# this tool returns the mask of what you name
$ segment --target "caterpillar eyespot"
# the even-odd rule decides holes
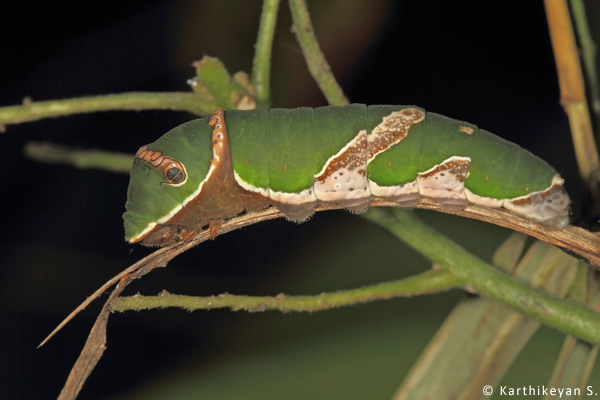
[[[149,150],[146,146],[141,147],[136,154],[134,165],[142,166],[142,162],[145,164],[144,169],[147,167],[159,175],[164,179],[164,182],[172,185],[183,185],[187,179],[184,167],[180,162],[170,157],[164,156],[162,152]]]

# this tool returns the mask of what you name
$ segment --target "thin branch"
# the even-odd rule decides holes
[[[111,310],[110,306],[113,301],[122,291],[126,285],[122,287],[118,287],[112,292],[96,320],[92,328],[80,355],[71,370],[63,388],[58,396],[58,400],[71,400],[75,399],[81,390],[85,382],[97,364],[106,348],[106,333],[108,320]]]
[[[186,242],[176,243],[159,249],[137,262],[108,281],[98,289],[75,309],[42,341],[38,347],[42,346],[47,342],[73,318],[80,312],[112,286],[118,283],[121,291],[123,287],[134,279],[137,279],[157,268],[165,266],[175,257],[185,251],[211,238],[207,230],[202,232],[194,238]],[[239,226],[230,223],[223,226],[223,233],[225,233],[238,228]],[[112,300],[115,297],[111,296]]]
[[[81,353],[72,369],[57,400],[74,400],[101,357],[106,347],[106,329],[109,315],[112,311],[112,305],[128,284],[157,268],[166,266],[168,262],[182,252],[194,245],[189,243],[177,244],[160,249],[149,255],[118,275],[106,284],[74,311],[40,346],[42,345],[72,317],[109,287],[118,282],[119,283],[110,295],[96,321]]]
[[[114,110],[133,110],[137,111],[155,109],[186,111],[200,115],[208,115],[218,107],[214,104],[201,99],[193,93],[175,92],[156,93],[146,92],[133,92],[120,94],[94,96],[59,100],[55,100],[35,102],[27,99],[19,106],[0,107],[0,131],[4,131],[6,125],[38,120],[41,119],[83,113]]]
[[[272,46],[277,16],[280,0],[264,0],[260,22],[258,35],[253,62],[251,81],[254,88],[258,108],[268,108],[270,104],[270,82],[271,62]]]
[[[460,212],[451,212],[432,201],[424,199],[415,207],[455,214],[497,224],[509,228],[515,229],[566,250],[570,253],[577,255],[588,260],[595,268],[600,268],[600,237],[578,227],[570,226],[560,230],[548,230],[538,224],[532,223],[501,209],[488,209],[473,205]],[[137,270],[150,262],[151,257],[162,256],[163,252],[178,251],[160,266],[165,266],[167,262],[178,254],[211,238],[209,229],[201,231],[187,242],[167,246],[158,250],[113,278],[106,283],[78,307],[44,340],[40,346],[46,342],[80,311],[125,276]],[[278,218],[284,218],[285,214],[274,208],[269,208],[262,211],[244,214],[226,221],[222,225],[217,234],[221,235],[237,229],[257,223]],[[398,204],[375,198],[371,206],[394,207]],[[323,204],[318,207],[316,212],[341,208],[332,204]],[[376,210],[371,210],[366,216],[371,217]],[[428,244],[428,239],[422,243]]]
[[[414,208],[426,209],[475,219],[490,223],[524,233],[528,235],[551,244],[580,259],[585,260],[596,269],[600,269],[600,236],[576,226],[568,226],[562,229],[551,229],[542,225],[526,220],[511,213],[507,210],[481,207],[476,205],[469,205],[464,210],[455,212],[448,210],[439,204],[423,198]],[[394,207],[394,203],[381,201],[375,201],[371,205]]]
[[[179,307],[190,311],[201,309],[230,308],[235,311],[244,310],[253,312],[257,311],[276,310],[285,312],[298,311],[317,311],[378,300],[399,297],[408,297],[422,294],[435,293],[461,287],[461,281],[451,273],[445,270],[432,270],[400,280],[378,284],[356,289],[325,293],[313,296],[292,296],[281,294],[274,296],[247,296],[227,294],[222,294],[217,296],[201,297],[178,295],[164,292],[157,296],[143,296],[139,295],[117,298],[112,307],[115,311],[135,310],[172,307]]]
[[[434,232],[432,236],[424,231],[426,239],[416,235],[411,239],[422,244],[414,246],[432,259],[443,261],[445,266],[462,282],[468,281],[477,291],[503,302],[524,313],[592,343],[600,343],[600,319],[598,315],[578,304],[571,302],[562,302],[512,280],[502,273],[486,265],[451,242],[445,243],[448,250],[444,251],[444,244],[432,246],[434,253],[422,248],[439,241],[440,235]],[[164,267],[177,255],[211,238],[208,229],[200,232],[188,241],[167,246],[156,251],[119,274],[106,283],[71,313],[40,345],[46,342],[77,314],[109,288],[118,283],[118,287],[109,298],[65,386],[64,393],[71,393],[60,398],[69,399],[74,398],[102,354],[106,338],[104,333],[108,314],[118,294],[129,282],[142,276],[159,267]],[[562,242],[564,248],[569,246],[568,238],[585,238],[596,252],[600,250],[600,238],[582,229],[570,226],[559,231],[545,231],[536,224],[522,221],[520,218],[499,210],[481,209],[475,206],[470,206],[459,214],[480,219],[488,218],[492,215],[506,226],[514,223],[529,227],[529,234],[537,237],[547,235],[546,241]],[[285,216],[275,208],[269,208],[260,212],[244,214],[224,222],[218,234],[224,234],[248,225]],[[411,221],[407,224],[390,223],[385,220],[393,218],[382,210],[371,210],[367,215],[372,221],[377,212],[384,213],[380,224],[391,229],[392,225],[396,227],[394,233],[399,236],[402,231],[415,233],[414,228],[424,229]],[[418,207],[447,212],[437,204],[424,199]],[[394,206],[390,203],[375,199],[373,205],[378,206]],[[317,211],[337,208],[335,206],[321,205]],[[438,274],[441,281],[440,288],[445,286],[444,282],[444,275]],[[469,265],[462,267],[456,264],[466,260]],[[600,257],[596,254],[595,259],[600,266]],[[561,323],[554,324],[557,318],[561,319]],[[435,280],[431,277],[431,288]]]
[[[588,86],[591,92],[589,97],[598,123],[600,120],[600,84],[596,69],[596,59],[597,47],[594,42],[588,25],[585,7],[583,0],[570,0],[573,22],[576,30],[579,43],[581,47],[581,54],[583,62],[583,67],[586,77],[589,82]]]
[[[569,118],[580,174],[585,182],[589,182],[594,172],[600,170],[600,163],[585,95],[584,81],[579,60],[579,56],[567,6],[566,0],[545,0],[546,11],[558,74],[561,93],[561,102]]]
[[[385,227],[430,258],[439,262],[449,269],[450,275],[431,271],[433,278],[424,274],[411,278],[405,281],[427,279],[431,288],[448,288],[451,284],[447,279],[459,279],[456,283],[467,282],[480,293],[500,301],[542,322],[596,344],[600,343],[600,317],[592,311],[574,302],[561,301],[548,296],[514,280],[484,263],[424,225],[406,211],[396,212],[393,216],[383,210],[370,210],[366,217],[372,220],[378,220],[379,224]],[[78,307],[44,340],[43,345],[71,319],[105,291],[113,285],[120,283],[107,302],[65,386],[61,399],[74,398],[102,354],[106,338],[105,333],[108,312],[112,311],[118,294],[130,282],[141,277],[156,268],[165,267],[171,259],[211,237],[208,229],[200,232],[189,241],[175,244],[161,248],[111,279]],[[257,213],[248,213],[224,222],[218,234],[223,234],[251,224],[285,216],[273,207]],[[577,227],[568,227],[562,230],[545,232],[550,235],[561,236],[564,232],[574,230],[588,233],[596,240],[595,249],[600,248],[600,238]],[[461,213],[477,215],[491,212],[471,205]],[[429,201],[424,201],[419,205],[423,208],[435,209],[440,206]],[[375,199],[374,205],[387,206],[392,205]],[[262,306],[255,303],[252,308],[259,310]],[[342,306],[343,296],[335,300]],[[515,216],[507,215],[506,219],[520,219]],[[318,211],[334,208],[321,206]],[[536,226],[537,224],[520,222],[524,225]]]
[[[436,263],[441,264],[459,278],[468,283],[480,294],[501,302],[516,310],[545,324],[594,344],[600,344],[600,315],[579,303],[561,300],[547,295],[519,281],[488,265],[423,223],[410,211],[399,209],[389,210],[373,209],[364,215],[368,219],[387,229],[400,239]]]
[[[308,10],[304,0],[289,0],[289,2],[294,22],[292,28],[301,47],[310,72],[314,79],[315,79],[330,105],[344,105],[349,103],[342,90],[331,71],[330,67],[325,58],[316,39]]]
[[[24,155],[36,161],[54,164],[64,164],[83,169],[100,169],[115,173],[120,173],[129,174],[134,157],[133,155],[125,153],[83,149],[69,147],[47,142],[27,142],[23,150]]]

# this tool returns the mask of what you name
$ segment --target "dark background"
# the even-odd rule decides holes
[[[0,250],[0,391],[6,399],[56,398],[84,343],[105,296],[83,312],[40,350],[35,347],[68,313],[112,276],[149,253],[148,249],[124,243],[121,217],[126,199],[128,176],[37,163],[22,156],[23,145],[30,140],[132,153],[193,115],[164,111],[123,112],[117,111],[9,125],[0,139],[3,208]],[[562,174],[573,200],[573,219],[581,216],[581,193],[567,120],[559,104],[559,92],[542,2],[509,0],[500,2],[474,1],[363,1],[310,2],[316,32],[333,70],[352,102],[371,104],[414,104],[453,118],[469,121],[525,147],[549,162]],[[463,292],[455,291],[447,294],[389,301],[313,314],[247,313],[222,310],[188,313],[178,310],[158,310],[112,315],[108,327],[108,348],[79,398],[94,399],[147,395],[178,384],[180,377],[191,377],[210,398],[226,398],[239,389],[244,398],[269,398],[260,392],[293,382],[299,387],[281,389],[287,398],[318,398],[311,389],[327,398],[389,398],[424,345]],[[190,64],[206,54],[220,58],[231,71],[250,71],[260,12],[260,1],[26,2],[2,6],[1,42],[0,106],[19,104],[27,95],[35,101],[133,91],[188,91],[186,81],[195,74]],[[361,218],[342,212],[328,212],[301,226],[281,220],[259,224],[205,243],[131,286],[128,293],[156,294],[164,289],[177,294],[208,295],[224,292],[255,295],[310,294],[357,287],[406,276],[428,268],[428,262]],[[274,50],[273,75],[273,107],[322,106],[326,103],[308,74],[299,48],[291,34],[288,5],[282,2]],[[509,231],[474,221],[422,211],[420,216],[485,260]],[[541,369],[540,385],[546,382],[562,336],[544,327],[535,339],[553,344],[553,350],[542,350],[550,359],[523,356],[507,378],[530,384],[539,378],[523,377],[517,372]],[[314,357],[304,370],[292,369],[288,375],[276,375],[303,355]],[[588,2],[591,24],[600,20],[598,3]],[[207,389],[206,376],[220,383],[221,394]],[[277,366],[272,373],[253,378],[263,365]],[[252,364],[252,353],[264,363]]]

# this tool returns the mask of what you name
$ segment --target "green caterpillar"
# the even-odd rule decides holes
[[[164,245],[179,240],[183,232],[199,229],[211,222],[220,222],[245,210],[256,211],[274,205],[291,220],[302,221],[310,217],[319,203],[331,202],[357,212],[367,209],[373,197],[383,198],[405,207],[412,207],[424,197],[434,200],[451,210],[461,210],[470,203],[493,208],[503,207],[527,219],[555,228],[562,228],[568,224],[569,199],[563,187],[563,180],[550,165],[518,146],[473,125],[409,106],[370,106],[354,105],[313,108],[215,111],[211,116],[183,124],[138,151],[132,169],[124,218],[126,241],[153,245]]]

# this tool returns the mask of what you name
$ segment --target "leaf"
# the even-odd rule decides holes
[[[525,345],[540,326],[539,322],[492,300],[484,298],[469,298],[460,302],[450,314],[415,364],[394,396],[394,400],[423,399],[459,399],[463,400],[481,398],[484,385],[497,385],[500,380]],[[528,282],[554,296],[564,297],[575,277],[577,261],[559,250],[543,242],[536,242],[525,255],[515,270],[515,276]],[[516,253],[520,253],[523,246],[523,238],[513,233],[494,255],[494,263],[508,270]]]
[[[244,81],[240,74],[236,74],[236,79],[233,79],[222,62],[217,58],[205,56],[202,60],[196,62],[192,65],[196,68],[198,80],[193,82],[193,89],[204,95],[209,94],[215,98],[219,107],[226,109],[235,109],[240,107],[244,109],[255,108],[256,103],[249,95],[246,90],[250,88],[249,83],[245,87],[239,83]],[[248,107],[248,103],[254,104],[254,107]]]
[[[598,347],[575,337],[571,335],[566,335],[564,342],[553,372],[548,384],[548,388],[579,388],[581,393],[587,393],[586,386],[598,355]],[[585,303],[588,278],[588,270],[585,265],[580,265],[577,278],[569,294],[569,298]],[[594,280],[595,285],[590,289],[589,305],[597,311],[600,309],[600,293],[597,280]],[[556,398],[549,393],[543,397],[543,400],[550,400]],[[580,398],[580,396],[573,395],[560,397],[570,399]]]

